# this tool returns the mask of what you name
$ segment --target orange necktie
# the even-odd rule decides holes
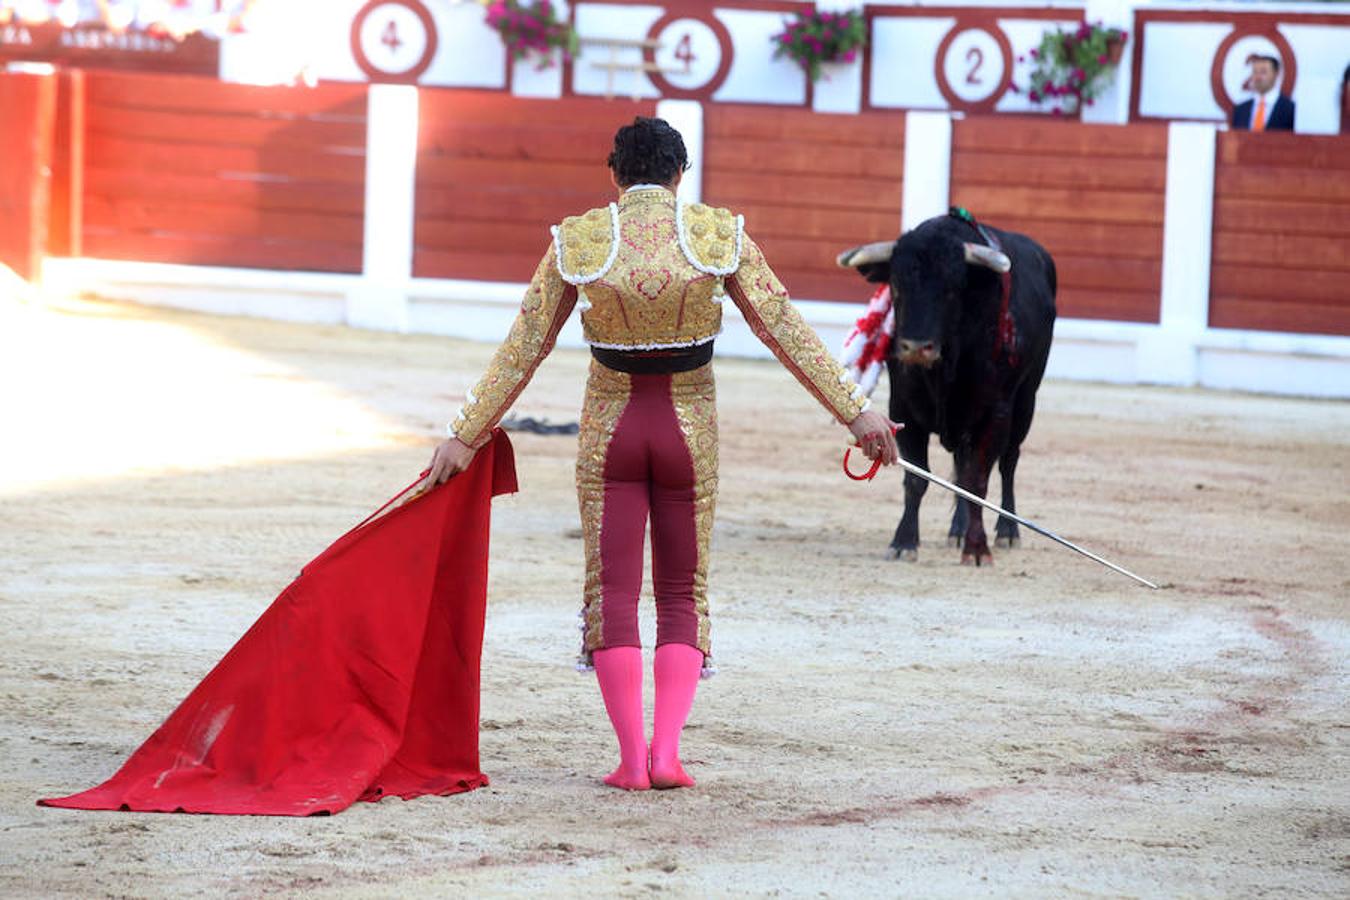
[[[1264,96],[1259,99],[1257,108],[1255,112],[1251,127],[1251,131],[1264,131],[1266,119],[1266,110]]]

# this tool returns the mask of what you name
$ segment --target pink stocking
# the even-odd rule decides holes
[[[621,761],[619,767],[604,779],[607,784],[627,790],[645,790],[651,787],[647,766],[647,747],[644,730],[642,689],[643,673],[640,647],[620,646],[593,651],[592,658],[607,712],[619,742]]]
[[[703,652],[694,647],[680,643],[667,643],[658,647],[655,654],[654,669],[656,693],[653,737],[651,748],[650,781],[654,788],[691,787],[696,782],[684,772],[679,759],[679,739],[691,709],[704,658]]]

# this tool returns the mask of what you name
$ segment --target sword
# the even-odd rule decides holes
[[[898,464],[907,471],[954,493],[960,497],[1016,522],[1108,568],[1152,589],[1159,589],[1158,585],[1067,540],[1025,518],[1010,512],[906,460],[902,456],[898,458]],[[871,469],[864,475],[855,475],[848,469],[848,458],[851,448],[845,452],[844,463],[845,473],[855,480],[871,480],[880,468],[880,458],[874,460]],[[858,440],[851,434],[849,444],[856,445]]]

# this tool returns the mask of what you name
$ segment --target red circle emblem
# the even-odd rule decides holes
[[[438,32],[433,17],[420,0],[370,0],[362,6],[353,19],[350,31],[350,45],[356,64],[372,82],[415,84],[431,65],[438,49]],[[365,40],[368,28],[371,24],[380,29],[378,41],[389,50],[390,61],[382,65],[380,60],[373,60],[367,50]],[[396,16],[393,10],[405,10],[411,13],[421,30],[421,35],[400,34],[399,19],[407,20],[407,16]],[[401,54],[404,47],[416,44],[422,42],[421,52],[409,61]],[[387,17],[381,29],[380,18],[382,13]]]
[[[1227,117],[1231,117],[1235,105],[1223,82],[1223,68],[1229,53],[1238,41],[1247,37],[1258,37],[1267,39],[1274,45],[1281,61],[1281,72],[1280,93],[1292,95],[1297,75],[1297,62],[1292,47],[1274,25],[1264,28],[1244,29],[1237,27],[1222,41],[1215,53],[1211,67],[1211,87],[1214,98]]]
[[[654,23],[647,34],[647,42],[656,43],[667,26],[682,19],[693,19],[710,29],[716,38],[721,50],[721,57],[709,80],[697,87],[681,87],[668,80],[658,67],[655,46],[643,46],[643,60],[648,68],[646,75],[664,98],[710,100],[713,94],[724,82],[731,67],[734,51],[734,46],[730,33],[724,24],[713,14],[700,15],[677,11],[669,11]]]

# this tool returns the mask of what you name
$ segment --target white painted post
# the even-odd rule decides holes
[[[532,55],[511,62],[511,92],[513,96],[530,98],[557,99],[562,96],[563,86],[563,68],[560,51],[554,50],[551,54],[552,64],[541,68],[536,58]],[[569,7],[565,0],[559,0],[553,4],[554,12],[564,22],[569,16]]]
[[[684,173],[679,190],[679,197],[687,203],[702,202],[702,191],[704,128],[702,104],[696,100],[659,100],[656,106],[656,116],[666,121],[680,133],[685,144],[691,167]]]
[[[545,99],[559,99],[562,95],[562,65],[559,52],[554,51],[552,65],[540,69],[537,62],[530,58],[512,60],[511,92],[514,97]]]
[[[903,230],[910,230],[929,218],[946,213],[949,207],[952,139],[952,117],[948,112],[908,111],[905,120],[903,188],[902,197],[901,224]]]
[[[862,85],[862,65],[861,56],[850,63],[841,62],[823,64],[822,78],[814,83],[812,94],[812,109],[817,113],[856,114],[861,111]]]
[[[1083,16],[1087,22],[1121,29],[1129,33],[1129,38],[1124,48],[1121,60],[1116,69],[1113,82],[1095,101],[1092,106],[1084,106],[1081,118],[1084,123],[1107,124],[1126,124],[1129,120],[1132,89],[1132,73],[1131,56],[1137,36],[1133,34],[1135,0],[1087,0]]]
[[[827,113],[855,114],[861,111],[862,87],[862,50],[852,63],[829,63],[824,66],[822,78],[814,84],[812,94],[813,111]],[[818,10],[828,12],[845,12],[860,7],[856,0],[817,0],[815,5]]]
[[[1216,140],[1216,126],[1208,123],[1173,122],[1169,125],[1161,295],[1159,327],[1141,338],[1138,349],[1138,381],[1179,385],[1195,384],[1197,377],[1197,344],[1208,325],[1211,264]]]
[[[418,91],[415,86],[376,84],[368,88],[365,188],[363,277],[347,294],[346,319],[349,325],[382,330],[407,331],[408,294],[413,273],[415,182],[419,111]]]

